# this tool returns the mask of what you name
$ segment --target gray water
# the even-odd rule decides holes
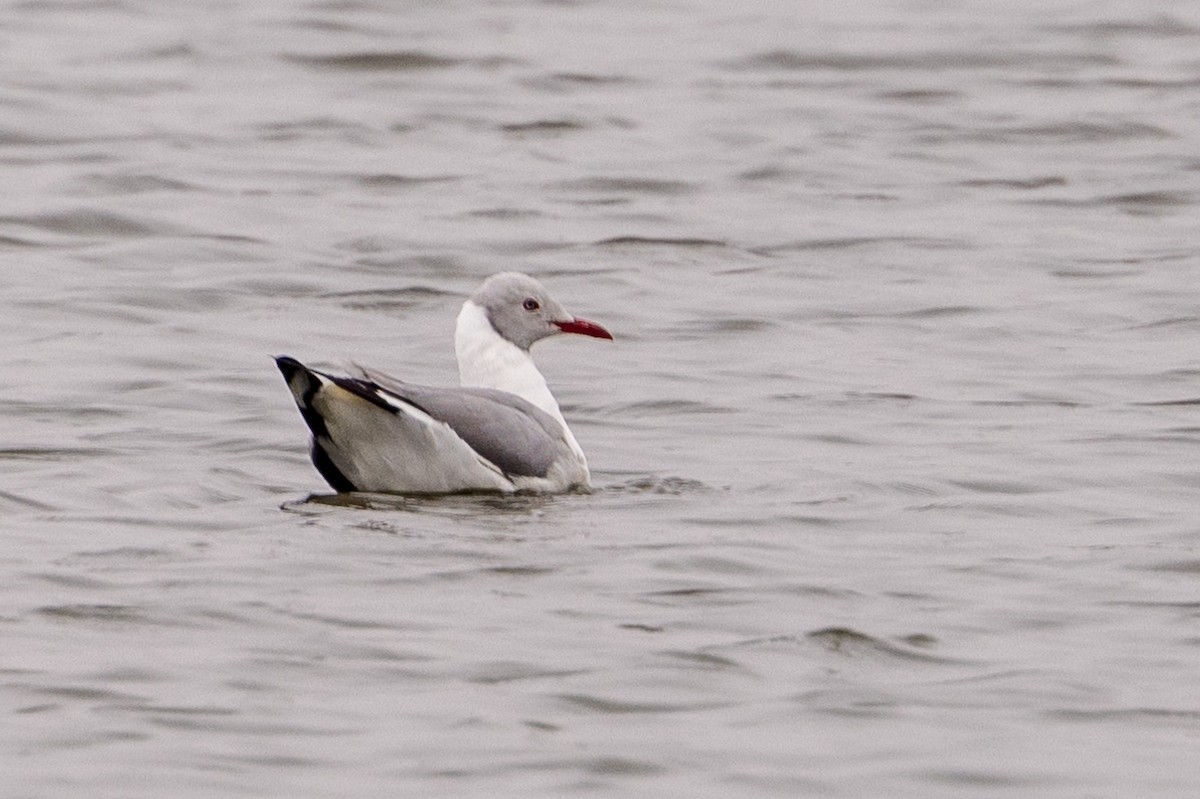
[[[30,0],[0,9],[0,415],[0,780],[4,797],[469,796],[1193,797],[1200,782],[1200,10],[1193,2],[586,2],[167,2]],[[487,274],[514,268],[535,273],[570,310],[606,325],[618,340],[557,339],[534,350],[593,466],[594,492],[554,498],[334,498],[306,459],[306,430],[269,356],[283,353],[331,367],[358,360],[420,383],[454,383],[452,320],[463,297]]]

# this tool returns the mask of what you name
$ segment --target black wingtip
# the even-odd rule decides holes
[[[274,356],[275,363],[287,381],[291,382],[292,378],[300,371],[307,371],[305,367],[298,361],[290,356],[281,355],[279,356]]]
[[[276,356],[275,361],[305,420],[316,435],[324,434],[325,430],[324,422],[312,408],[312,401],[320,386],[320,382],[313,372],[295,359],[288,356]]]
[[[331,443],[328,429],[324,419],[312,405],[314,397],[320,388],[320,381],[311,370],[290,356],[281,355],[273,357],[295,399],[301,414],[313,435],[310,455],[315,467],[334,490],[340,493],[355,491],[355,486],[339,468],[324,444]]]

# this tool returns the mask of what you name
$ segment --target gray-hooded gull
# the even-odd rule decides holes
[[[472,491],[558,492],[590,483],[586,459],[528,350],[538,340],[565,332],[612,340],[611,334],[598,324],[570,315],[533,277],[509,271],[489,277],[464,304],[456,322],[455,347],[462,388],[436,388],[407,383],[363,367],[354,376],[336,376],[314,370],[285,355],[275,359],[312,434],[311,460],[330,486],[339,492],[446,493]]]

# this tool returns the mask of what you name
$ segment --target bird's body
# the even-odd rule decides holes
[[[528,350],[534,342],[555,333],[568,332],[612,339],[602,327],[567,314],[533,278],[513,272],[490,277],[464,305],[456,323],[455,346],[462,388],[437,388],[411,384],[360,366],[355,376],[336,376],[313,370],[286,356],[275,359],[312,434],[312,456],[315,467],[335,490],[407,493],[447,493],[471,491],[557,492],[588,484],[590,477],[586,459]]]

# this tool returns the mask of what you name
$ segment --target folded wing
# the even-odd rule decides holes
[[[355,381],[390,404],[398,403],[419,408],[432,418],[447,425],[476,452],[510,476],[547,477],[554,466],[572,455],[559,423],[548,414],[520,397],[504,391],[474,388],[438,388],[409,384],[377,371],[357,366],[362,378]]]
[[[449,389],[412,385],[361,367],[357,377],[340,377],[311,370],[289,357],[276,360],[313,435],[313,462],[335,490],[382,491],[422,493],[473,490],[560,490],[577,482],[575,458],[557,421],[525,400],[505,392],[485,389]]]

